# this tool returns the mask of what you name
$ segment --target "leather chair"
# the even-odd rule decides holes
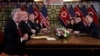
[[[0,54],[2,52],[3,46],[3,33],[4,32],[0,31]]]

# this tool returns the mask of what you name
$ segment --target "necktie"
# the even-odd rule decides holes
[[[91,26],[88,24],[87,27],[88,28]]]
[[[21,38],[22,36],[20,25],[18,25],[18,32],[20,36]]]

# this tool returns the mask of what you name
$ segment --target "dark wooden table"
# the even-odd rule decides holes
[[[92,38],[94,37],[84,36],[76,36],[72,34],[71,34],[68,39],[64,39],[50,40],[42,39],[36,40],[32,39],[26,42],[26,49],[100,49],[100,40],[98,39]],[[54,35],[47,35],[52,37]]]
[[[68,39],[59,39],[56,37],[54,32],[49,34],[44,34],[41,36],[47,36],[54,37],[58,40],[53,40],[39,39],[38,40],[32,39],[26,42],[26,44],[25,49],[28,54],[32,54],[36,55],[40,54],[41,55],[47,55],[45,54],[51,55],[55,55],[53,54],[58,55],[62,55],[60,56],[65,55],[71,55],[72,54],[79,55],[80,52],[80,55],[85,55],[83,54],[90,55],[95,55],[95,53],[99,53],[100,51],[100,40],[98,39],[92,38],[94,37],[84,36],[78,36],[71,34]]]

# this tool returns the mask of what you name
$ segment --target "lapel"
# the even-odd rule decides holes
[[[17,27],[16,23],[12,20],[12,23],[11,23],[13,27],[12,30],[14,33],[19,35],[17,28]]]

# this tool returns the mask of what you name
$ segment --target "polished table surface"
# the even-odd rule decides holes
[[[41,44],[48,45],[100,45],[100,40],[98,39],[96,39],[92,37],[77,37],[73,35],[71,36],[67,39],[63,39],[51,40],[42,39],[36,40],[32,39],[26,42],[26,45],[37,45]]]
[[[98,48],[99,50],[100,44],[100,40],[98,39],[92,38],[94,37],[84,36],[78,36],[71,34],[68,39],[62,39],[52,40],[40,39],[36,40],[32,39],[26,42],[26,48],[45,48],[43,49],[48,48]],[[47,36],[52,36],[50,35],[49,35]]]
[[[77,35],[73,34],[70,34],[68,38],[66,39],[59,39],[55,34],[54,29],[51,30],[51,28],[49,33],[47,33],[37,34],[40,36],[47,36],[56,38],[56,40],[52,40],[40,39],[33,39],[33,38],[29,40],[25,43],[25,48],[28,49],[40,49],[38,48],[43,49],[44,49],[48,48],[46,49],[51,48],[55,48],[53,49],[57,48],[59,49],[60,48],[65,48],[63,49],[68,48],[95,48],[100,49],[100,39],[97,39],[89,36],[85,34],[86,35],[82,34]]]

